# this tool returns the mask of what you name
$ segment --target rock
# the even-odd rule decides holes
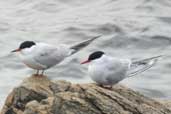
[[[72,84],[68,82],[64,81],[56,81],[54,82],[45,77],[31,76],[23,81],[23,83],[18,87],[13,89],[13,90],[8,96],[1,112],[1,114],[171,114],[171,109],[170,105],[165,104],[144,96],[139,93],[120,85],[115,85],[112,90],[106,89],[100,87],[95,84]]]
[[[157,99],[160,103],[164,104],[166,107],[170,108],[171,111],[171,100],[165,99]]]

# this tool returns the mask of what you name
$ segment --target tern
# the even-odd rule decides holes
[[[130,60],[132,59],[127,59],[115,58],[107,55],[102,51],[96,51],[89,55],[88,60],[85,61],[80,64],[83,64],[90,63],[88,67],[88,75],[99,85],[103,87],[108,87],[106,88],[112,89],[112,86],[117,83],[126,78],[131,77],[138,74],[143,72],[152,67],[157,61],[160,56],[161,58],[161,55],[141,60],[136,61]]]
[[[33,41],[25,41],[20,44],[19,48],[12,51],[13,52],[19,52],[19,56],[22,62],[27,66],[33,69],[37,70],[36,75],[39,76],[39,70],[43,70],[42,71],[41,75],[43,76],[44,70],[48,69],[63,61],[66,57],[70,56],[77,52],[83,48],[89,45],[91,42],[100,37],[101,36],[97,36],[95,37],[82,42],[75,45],[71,46],[70,47],[64,44],[58,44],[58,46],[54,46],[46,43],[36,43]]]

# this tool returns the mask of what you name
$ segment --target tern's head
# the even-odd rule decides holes
[[[18,49],[13,50],[12,52],[18,52],[24,49],[29,48],[35,45],[36,45],[36,43],[32,41],[25,41],[21,43]]]
[[[97,52],[93,52],[93,53],[89,55],[88,60],[85,61],[80,64],[85,64],[97,59],[101,58],[103,54],[104,56],[105,53],[101,51],[95,51]]]

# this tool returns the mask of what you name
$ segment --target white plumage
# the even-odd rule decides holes
[[[156,62],[160,56],[158,56],[150,58],[137,61],[133,61],[129,59],[124,59],[116,58],[109,56],[105,55],[104,52],[98,51],[96,52],[95,52],[90,55],[88,60],[84,62],[82,62],[82,64],[89,63],[88,69],[88,73],[89,75],[92,79],[93,80],[100,85],[104,86],[107,85],[111,86],[118,83],[119,82],[124,79],[135,75],[140,73],[152,67]]]
[[[127,72],[130,68],[131,61],[129,60],[120,59],[114,58],[104,55],[99,59],[93,60],[90,64],[88,68],[88,73],[94,81],[102,85],[112,85],[117,83],[125,78],[126,78],[127,74]]]
[[[21,51],[21,53],[19,53],[21,59],[23,63],[24,63],[28,66],[34,69],[39,70],[44,70],[54,66],[55,65],[59,63],[64,60],[64,59],[70,55],[72,50],[67,47],[68,46],[62,45],[58,45],[58,47],[53,46],[48,44],[42,43],[35,43],[37,44],[29,48],[27,48]]]
[[[19,55],[19,56],[21,59],[21,61],[29,67],[33,69],[37,70],[37,75],[39,75],[39,70],[42,70],[42,76],[44,71],[45,70],[51,67],[52,67],[57,64],[58,64],[64,60],[67,57],[77,52],[91,43],[91,42],[100,37],[101,36],[98,36],[93,38],[82,42],[70,47],[66,45],[62,44],[58,44],[58,46],[54,46],[49,44],[43,43],[36,43],[32,41],[26,41],[22,43],[21,43],[19,48],[11,52],[20,52]]]

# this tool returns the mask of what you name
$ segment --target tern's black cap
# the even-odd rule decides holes
[[[91,53],[88,59],[89,61],[94,60],[99,58],[104,54],[106,54],[104,52],[100,51],[95,51],[97,52],[93,52],[92,55]]]
[[[25,41],[21,43],[19,49],[29,48],[33,46],[34,45],[36,45],[36,43],[32,41]]]

